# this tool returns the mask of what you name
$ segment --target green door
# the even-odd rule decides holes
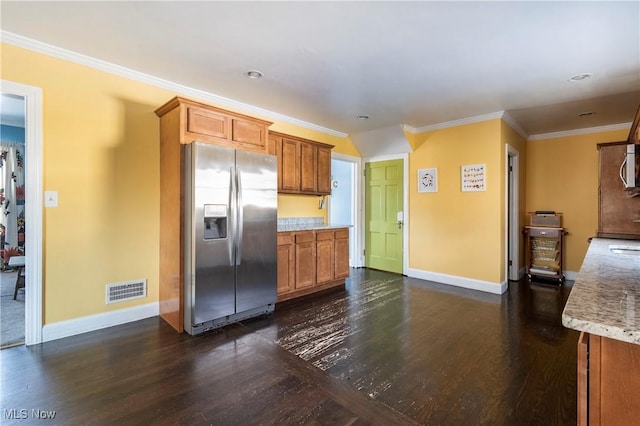
[[[403,237],[402,222],[397,214],[403,211],[403,160],[391,160],[365,164],[365,266],[376,269],[399,273],[403,273]]]

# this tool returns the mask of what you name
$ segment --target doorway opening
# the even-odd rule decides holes
[[[519,152],[513,147],[506,145],[506,216],[507,220],[506,239],[506,257],[505,261],[506,269],[506,276],[508,280],[517,281],[520,277],[520,227],[519,218],[520,214],[519,207]]]
[[[25,344],[25,288],[24,284],[25,246],[25,120],[25,100],[23,96],[1,93],[0,128],[0,310],[0,340],[2,348]]]
[[[333,154],[331,162],[331,195],[328,207],[328,220],[330,225],[349,225],[349,267],[362,267],[362,257],[358,256],[360,244],[360,219],[359,215],[360,209],[360,183],[359,178],[360,162],[360,158],[337,154]]]
[[[22,99],[22,111],[24,119],[24,156],[22,160],[24,167],[24,254],[23,261],[24,279],[22,283],[25,289],[19,289],[16,299],[23,294],[24,314],[22,318],[22,340],[16,343],[30,345],[42,343],[42,293],[42,250],[43,242],[42,231],[43,227],[42,196],[42,89],[2,79],[0,89],[4,103],[5,94],[8,98]],[[13,280],[13,291],[10,298],[12,302],[17,282]],[[2,107],[2,115],[6,114],[8,110]]]

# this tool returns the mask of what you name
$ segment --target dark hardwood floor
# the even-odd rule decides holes
[[[46,423],[35,418],[54,411],[56,416],[45,424],[77,425],[84,424],[173,424],[196,425],[297,424],[345,425],[350,424],[509,425],[576,425],[576,347],[578,333],[561,326],[560,316],[572,283],[559,286],[512,281],[508,292],[500,296],[442,285],[372,270],[354,269],[345,289],[280,305],[274,314],[195,337],[176,333],[158,317],[30,347],[15,347],[0,351],[2,424]]]

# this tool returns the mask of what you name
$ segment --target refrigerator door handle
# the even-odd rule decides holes
[[[234,257],[234,252],[236,244],[236,229],[237,225],[236,214],[236,203],[235,196],[236,190],[235,183],[236,179],[235,174],[235,168],[230,166],[230,170],[229,177],[230,175],[229,189],[230,187],[229,196],[229,206],[230,212],[229,216],[230,224],[230,232],[228,236],[231,241],[227,246],[228,247],[229,261],[230,266],[235,266]]]
[[[236,192],[237,196],[237,210],[238,208],[237,220],[236,259],[236,266],[241,264],[241,251],[243,235],[244,221],[244,210],[242,194],[242,183],[241,172],[239,168],[236,168],[237,190]]]

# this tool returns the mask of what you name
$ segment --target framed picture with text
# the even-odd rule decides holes
[[[472,165],[463,165],[461,168],[461,180],[462,192],[471,192],[486,191],[486,168],[485,164],[474,164]]]

